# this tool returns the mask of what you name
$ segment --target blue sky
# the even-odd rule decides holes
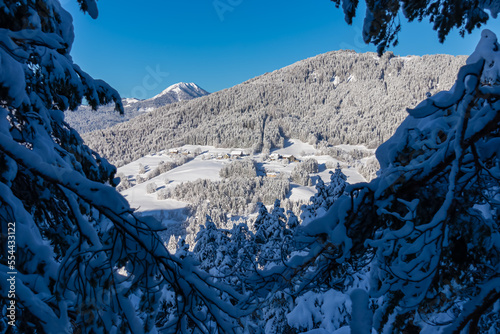
[[[300,1],[296,0],[187,0],[179,1],[157,0],[138,1],[126,0],[116,1],[98,0],[99,18],[95,20],[77,10],[76,0],[61,0],[62,4],[73,15],[76,37],[72,52],[73,60],[95,78],[104,79],[121,93],[122,97],[150,98],[170,85],[179,82],[194,82],[211,92],[231,87],[249,79],[291,64],[297,61],[329,51],[343,49],[353,49],[359,52],[375,51],[375,47],[363,44],[361,36],[364,8],[358,8],[357,17],[352,26],[348,26],[343,19],[343,13],[329,0]],[[429,22],[418,23],[404,24],[399,46],[390,50],[399,55],[418,55],[442,53],[468,55],[473,51],[480,35],[480,29],[463,39],[454,30],[443,45],[439,43]],[[500,21],[491,19],[486,28],[500,32]]]

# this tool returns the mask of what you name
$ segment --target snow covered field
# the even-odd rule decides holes
[[[268,157],[261,153],[253,155],[250,149],[240,148],[229,149],[210,146],[202,146],[188,145],[171,150],[167,150],[143,157],[118,169],[118,174],[123,174],[131,182],[131,187],[121,192],[137,212],[143,215],[151,215],[162,221],[164,225],[183,222],[189,213],[187,209],[190,203],[178,201],[173,199],[157,199],[157,192],[167,188],[173,189],[181,183],[203,179],[214,181],[222,180],[218,173],[223,167],[238,159],[253,159],[260,168],[259,174],[268,177],[273,177],[283,174],[289,177],[294,169],[301,161],[311,158],[318,162],[318,173],[309,174],[314,184],[319,176],[325,183],[329,183],[330,173],[339,163],[342,168],[342,172],[348,177],[347,181],[352,184],[367,181],[355,168],[349,166],[344,162],[327,155],[315,155],[319,153],[313,146],[296,139],[289,139],[284,148],[271,151]],[[141,183],[137,183],[137,175],[144,178],[162,163],[173,162],[177,157],[182,155],[189,156],[191,160],[160,175],[151,178]],[[286,197],[292,201],[308,201],[316,192],[315,186],[304,186],[291,182],[290,191]],[[369,150],[361,146],[342,145],[341,149],[349,153],[354,149],[374,153],[373,149]],[[243,157],[231,157],[231,153],[238,152],[244,153]],[[154,184],[155,191],[148,193],[149,184]]]

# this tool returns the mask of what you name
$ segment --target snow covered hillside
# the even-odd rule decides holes
[[[190,100],[211,94],[194,83],[186,83],[182,82],[170,86],[160,93],[152,98],[145,100],[141,100],[134,98],[123,98],[122,101],[125,111],[124,115],[119,115],[114,109],[114,104],[100,106],[98,110],[94,111],[87,105],[81,105],[76,112],[68,111],[65,114],[65,120],[75,129],[81,134],[100,129],[104,129],[120,123],[128,121],[145,112],[173,103]]]
[[[207,180],[211,182],[219,182],[224,179],[222,170],[235,162],[252,161],[257,167],[255,176],[261,178],[264,183],[268,180],[282,179],[289,183],[288,190],[281,199],[295,209],[297,215],[300,215],[300,204],[308,203],[310,198],[316,193],[315,185],[320,177],[325,183],[329,183],[330,173],[339,165],[347,178],[347,182],[352,184],[366,181],[365,177],[358,171],[369,159],[374,157],[374,151],[361,146],[351,147],[347,145],[338,148],[339,155],[328,155],[301,141],[292,139],[287,142],[284,148],[273,151],[269,154],[253,154],[251,149],[228,149],[205,146],[187,145],[145,156],[118,169],[118,175],[121,179],[119,190],[137,212],[144,216],[154,216],[166,226],[170,226],[165,238],[172,234],[183,235],[187,232],[179,226],[187,222],[189,215],[204,217],[198,213],[199,199],[194,197],[182,200],[183,196],[175,193],[188,183],[195,184],[201,180]],[[256,198],[249,198],[247,205],[239,211],[226,207],[229,211],[220,213],[226,214],[230,227],[235,221],[248,220],[256,213]],[[313,158],[317,163],[317,169],[307,173],[305,182],[294,177],[294,172],[302,162]],[[232,175],[231,182],[237,185],[245,175]],[[259,198],[268,205],[272,205],[275,198]],[[364,152],[362,159],[357,153],[358,159],[353,158],[353,151]],[[216,198],[211,198],[209,202],[216,203]],[[215,196],[230,196],[226,193]],[[365,175],[369,178],[374,175]]]
[[[414,106],[426,96],[451,87],[459,67],[465,62],[465,58],[446,55],[436,55],[419,57],[398,57],[389,52],[380,57],[373,53],[358,54],[352,51],[334,51],[301,61],[276,71],[254,78],[234,87],[180,104],[171,104],[111,128],[84,134],[83,138],[87,144],[115,164],[122,165],[133,161],[151,152],[158,152],[169,147],[176,147],[188,144],[222,147],[251,147],[257,152],[283,147],[287,138],[296,138],[320,148],[332,147],[339,144],[360,145],[374,148],[389,138],[406,116],[406,108]]]

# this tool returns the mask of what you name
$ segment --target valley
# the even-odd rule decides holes
[[[191,100],[159,107],[113,127],[82,134],[87,145],[116,165],[121,166],[137,160],[143,156],[170,148],[187,145],[213,146],[222,148],[241,147],[251,148],[255,152],[269,152],[283,147],[287,138],[295,138],[319,148],[326,149],[342,144],[361,145],[374,149],[391,136],[407,115],[406,109],[413,107],[425,97],[450,88],[455,80],[458,69],[465,61],[465,56],[435,55],[419,57],[398,57],[389,52],[380,57],[373,53],[356,53],[347,49],[319,55],[249,80],[233,87]]]
[[[105,1],[97,7],[97,0],[0,1],[0,217],[4,250],[1,256],[0,333],[251,334],[500,333],[500,46],[496,33],[499,7],[496,1],[411,2],[333,1],[290,4],[246,2],[240,6],[217,1],[212,3]],[[304,57],[354,43],[357,50],[377,50],[364,53],[342,50]],[[409,22],[430,20],[432,37],[420,25],[412,32]],[[210,87],[211,94],[191,81]],[[92,20],[78,17],[87,12]],[[343,18],[351,27],[338,24]]]
[[[331,173],[339,164],[349,183],[365,182],[374,177],[374,173],[363,176],[360,172],[361,167],[374,160],[374,150],[361,146],[340,145],[337,149],[341,154],[333,156],[325,154],[313,146],[296,139],[286,141],[284,148],[273,150],[269,154],[261,153],[252,153],[252,148],[240,148],[228,149],[209,146],[185,145],[178,148],[165,150],[139,159],[118,169],[118,175],[122,180],[118,189],[140,216],[153,216],[167,229],[163,236],[167,241],[171,235],[186,237],[186,228],[190,217],[197,218],[196,224],[204,224],[203,218],[197,210],[200,205],[196,200],[184,201],[172,198],[175,188],[189,182],[195,182],[199,180],[207,180],[211,182],[221,182],[221,170],[236,161],[250,161],[257,166],[256,177],[266,180],[282,179],[289,183],[287,192],[280,200],[294,208],[295,214],[300,216],[300,205],[309,203],[309,198],[316,193],[315,185],[320,177],[328,185]],[[232,210],[225,212],[221,208],[211,207],[227,218],[223,227],[230,229],[235,222],[244,222],[251,227],[255,217],[256,200],[248,197],[245,201],[246,205],[243,212]],[[310,159],[317,161],[318,168],[316,172],[308,173],[309,184],[298,184],[292,177],[294,170],[301,162]],[[181,156],[184,163],[164,172],[158,171],[163,164],[177,162]],[[243,176],[231,176],[231,182],[237,185]],[[270,207],[275,202],[273,198],[263,203]],[[195,240],[192,234],[187,240]],[[222,221],[217,222],[222,225]]]
[[[319,177],[328,184],[330,173],[339,165],[350,184],[369,181],[375,177],[379,166],[374,154],[377,147],[388,138],[407,115],[406,107],[415,105],[421,99],[450,87],[459,66],[464,62],[465,58],[445,55],[398,57],[389,52],[380,57],[373,53],[359,54],[346,49],[319,55],[247,81],[232,88],[210,94],[193,84],[179,83],[146,101],[126,100],[129,120],[81,134],[87,144],[119,167],[118,174],[122,181],[117,188],[139,215],[154,216],[167,229],[163,236],[165,242],[172,236],[185,237],[192,248],[200,225],[204,225],[205,215],[210,215],[218,227],[230,229],[234,225],[242,222],[251,227],[256,216],[257,203],[262,202],[270,208],[276,198],[282,201],[282,206],[300,216],[302,207],[316,192],[315,186]],[[221,176],[222,169],[239,160],[250,161],[256,168],[255,180],[237,175],[232,177],[229,185]],[[301,171],[300,163],[309,159],[317,166],[317,170]],[[191,189],[197,188],[199,194],[184,195]],[[204,192],[215,187],[224,193]],[[231,156],[235,152],[241,152],[241,157]],[[89,122],[88,113],[81,117]],[[247,189],[241,193],[234,188]]]

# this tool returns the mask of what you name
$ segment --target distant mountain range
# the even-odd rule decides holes
[[[118,114],[114,109],[114,104],[102,106],[96,111],[92,111],[89,106],[83,105],[75,112],[68,111],[65,115],[65,120],[80,133],[84,133],[101,129],[104,129],[122,122],[128,121],[133,118],[147,111],[170,104],[189,100],[208,95],[209,93],[194,83],[187,83],[181,82],[170,86],[159,94],[149,99],[143,100],[132,98],[123,98],[122,101],[125,111],[123,116]]]
[[[406,108],[415,106],[429,94],[449,89],[455,81],[459,68],[465,64],[466,56],[437,55],[400,57],[388,52],[379,58],[376,53],[359,53],[344,50],[325,53],[260,76],[228,89],[186,102],[167,105],[110,128],[82,135],[88,145],[117,165],[121,165],[137,159],[147,154],[186,144],[209,145],[220,147],[244,147],[266,152],[273,148],[283,147],[287,138],[298,139],[326,150],[338,144],[364,145],[371,148],[375,148],[390,137],[407,115]]]

